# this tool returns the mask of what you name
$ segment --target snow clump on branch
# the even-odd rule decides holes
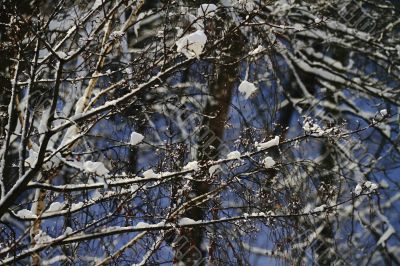
[[[256,86],[252,83],[245,80],[243,81],[242,81],[238,88],[239,92],[242,92],[240,93],[244,94],[244,98],[247,99],[252,95],[258,90]]]
[[[90,173],[94,173],[101,176],[106,175],[110,172],[109,171],[104,165],[102,162],[96,162],[88,161],[84,163],[84,167],[85,171],[89,172]]]
[[[176,42],[177,48],[177,52],[183,53],[188,59],[196,57],[197,59],[202,53],[205,45],[207,41],[207,37],[204,32],[205,31],[199,30],[197,30],[197,31],[188,35],[186,35],[181,38]]]

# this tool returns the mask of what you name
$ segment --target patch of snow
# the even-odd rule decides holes
[[[195,171],[199,169],[199,166],[197,161],[192,161],[188,163],[183,167],[183,170],[195,170]]]
[[[330,134],[336,128],[326,128],[324,129],[322,128],[310,118],[308,117],[306,117],[303,122],[303,130],[307,133],[311,134],[315,136],[322,136],[328,134]]]
[[[383,116],[384,117],[388,115],[388,113],[387,109],[383,109],[379,111],[382,117]]]
[[[379,239],[377,243],[377,246],[382,245],[384,248],[386,244],[385,244],[387,240],[391,237],[391,235],[395,233],[395,231],[393,227],[393,226],[390,225],[388,229],[385,232]]]
[[[276,1],[274,5],[274,8],[272,12],[271,11],[271,15],[277,15],[281,16],[285,14],[287,14],[285,13],[291,9],[291,5],[288,4],[287,1]]]
[[[137,229],[143,229],[149,227],[149,224],[144,222],[140,222],[134,227]]]
[[[32,211],[25,209],[21,209],[23,210],[19,210],[16,214],[18,217],[28,219],[37,218],[37,216],[31,212]]]
[[[150,169],[144,172],[143,173],[143,177],[148,178],[159,178],[160,176],[160,175],[155,173],[152,169]]]
[[[364,184],[364,187],[368,189],[370,193],[378,189],[378,185],[377,184],[370,181],[366,181]]]
[[[255,55],[264,51],[265,50],[263,46],[261,45],[260,44],[257,48],[252,51],[249,52],[249,55]]]
[[[132,132],[132,133],[130,137],[130,145],[132,145],[133,146],[138,144],[142,142],[144,138],[145,137],[141,134],[136,132]]]
[[[69,234],[73,233],[73,229],[70,227],[66,227],[65,231],[64,231],[63,235],[71,235]]]
[[[104,165],[102,162],[98,162],[86,161],[83,166],[86,172],[94,173],[101,176],[103,175],[107,175],[109,172],[109,171]]]
[[[214,165],[210,167],[209,170],[209,174],[212,175],[221,167],[218,165]]]
[[[252,83],[245,80],[243,81],[242,81],[238,88],[239,92],[242,92],[240,93],[244,94],[245,99],[247,99],[258,90],[256,86]]]
[[[167,171],[159,173],[160,176],[163,177],[169,176],[170,175],[175,173],[172,172]]]
[[[213,4],[201,4],[197,11],[197,17],[201,17],[206,16],[211,17],[215,15],[215,11],[217,10],[217,6]]]
[[[199,58],[207,41],[207,37],[204,32],[205,31],[199,30],[196,31],[196,32],[186,35],[181,38],[176,42],[177,48],[177,52],[183,53],[187,58],[192,58],[196,57]]]
[[[356,196],[360,195],[363,190],[366,190],[367,193],[371,193],[378,189],[380,187],[377,184],[370,181],[367,181],[362,184],[357,184],[355,189],[354,192]]]
[[[67,53],[66,53],[62,51],[58,51],[57,53],[56,51],[57,56],[62,59],[66,59],[68,57]]]
[[[94,10],[101,6],[103,4],[103,0],[96,0],[92,7],[92,10]]]
[[[47,212],[54,212],[62,210],[62,208],[66,205],[63,203],[58,202],[55,202],[51,203],[51,204],[48,209]]]
[[[233,2],[235,6],[242,8],[243,8],[247,11],[250,12],[254,10],[255,6],[254,2],[253,1],[245,0],[237,0],[235,1],[231,1]]]
[[[267,168],[272,168],[276,163],[273,159],[272,157],[266,157],[263,161],[264,167]]]
[[[185,225],[192,224],[196,223],[196,221],[192,219],[184,217],[185,218],[181,218],[178,223],[178,225]]]
[[[324,203],[323,205],[319,206],[315,208],[314,208],[312,212],[320,212],[324,211],[327,207]]]
[[[54,239],[48,235],[47,234],[47,233],[40,230],[38,234],[34,236],[34,239],[36,243],[36,245],[40,245],[49,243],[53,241]]]
[[[241,153],[238,151],[233,151],[228,154],[227,155],[227,159],[240,159]]]
[[[279,144],[280,138],[279,136],[275,136],[273,139],[263,143],[259,143],[257,142],[254,144],[258,147],[257,148],[258,151],[263,149],[267,149],[274,146],[278,146]]]
[[[303,209],[303,213],[310,213],[312,211],[312,207],[311,204],[308,203]]]
[[[160,222],[154,225],[157,226],[161,226],[159,227],[164,226],[167,224],[163,221]]]
[[[304,26],[302,24],[296,23],[295,25],[294,23],[294,28],[296,31],[300,31],[304,30]]]
[[[130,186],[130,190],[132,193],[137,191],[139,188],[139,186],[135,184],[133,184]]]
[[[82,202],[78,202],[80,203],[73,203],[71,206],[71,210],[74,211],[78,209],[81,209],[84,205],[84,203]]]
[[[276,214],[271,210],[267,211],[267,214],[265,215],[270,216],[275,216]]]
[[[176,35],[179,36],[181,36],[183,33],[184,32],[182,28],[180,27],[175,27],[176,31]]]
[[[357,196],[361,194],[362,190],[362,186],[359,184],[357,184],[354,190],[355,195]]]

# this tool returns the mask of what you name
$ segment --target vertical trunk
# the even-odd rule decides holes
[[[199,161],[216,160],[220,155],[220,150],[225,129],[225,124],[229,110],[233,89],[239,76],[239,64],[230,64],[218,66],[214,73],[217,73],[217,78],[210,86],[210,94],[213,97],[207,101],[205,108],[203,112],[204,116],[199,134],[197,157]],[[186,265],[204,265],[206,253],[202,246],[204,235],[204,230],[200,228],[194,228],[192,229],[183,229],[182,233],[190,243],[184,247],[180,248],[180,252],[185,255],[182,257],[175,256],[175,262],[182,262]],[[229,51],[229,58],[223,58],[221,62],[229,63],[235,60],[241,52],[242,37],[238,35],[233,37],[232,44]],[[193,207],[186,212],[184,216],[194,220],[203,220],[208,208],[207,203]],[[199,181],[194,181],[192,185],[192,190],[195,197],[202,195],[210,191],[211,188],[209,182]],[[204,176],[209,174],[206,172],[201,172],[198,177],[204,180]],[[200,250],[202,257],[198,258]]]
[[[38,188],[35,192],[35,196],[34,200],[35,204],[32,207],[32,213],[39,215],[44,211],[45,207],[45,199],[46,195],[45,190],[39,189]],[[30,232],[31,242],[31,246],[35,246],[36,242],[35,237],[36,236],[38,235],[41,228],[41,219],[39,218],[33,222]],[[36,266],[40,266],[41,264],[40,254],[36,252],[32,254],[31,259],[31,265]]]

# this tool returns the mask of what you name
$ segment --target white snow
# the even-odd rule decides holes
[[[304,26],[300,24],[296,23],[295,25],[294,23],[294,28],[296,31],[300,31],[304,30]]]
[[[393,227],[393,226],[390,225],[388,229],[385,232],[379,239],[377,243],[377,246],[382,245],[384,248],[385,246],[385,242],[389,239],[391,235],[395,233],[395,231]]]
[[[357,184],[354,190],[355,195],[357,195],[357,196],[361,194],[362,190],[362,186],[359,184]]]
[[[320,212],[324,211],[327,207],[324,203],[323,205],[319,206],[315,208],[314,208],[312,212]]]
[[[154,225],[157,226],[165,226],[166,225],[165,221],[162,221],[156,224]]]
[[[146,178],[157,178],[161,175],[155,173],[152,169],[150,169],[146,171],[144,173],[143,171],[143,176]]]
[[[176,31],[176,35],[179,36],[181,36],[183,33],[184,32],[182,28],[180,27],[175,27]]]
[[[279,145],[280,138],[279,136],[275,136],[273,139],[266,142],[260,143],[256,142],[255,144],[257,147],[257,149],[258,151],[263,149],[267,149],[271,147]]]
[[[70,227],[66,227],[65,232],[64,230],[64,235],[71,235],[69,234],[73,233],[73,229]]]
[[[92,10],[95,10],[96,9],[103,4],[103,0],[96,0],[92,7]]]
[[[16,214],[18,217],[23,218],[29,219],[33,218],[37,218],[37,216],[31,212],[32,211],[25,209],[21,209],[23,210],[19,210]]]
[[[96,174],[101,176],[102,175],[106,175],[110,172],[109,171],[104,165],[102,162],[98,162],[86,161],[83,166],[86,171],[92,173],[96,173]]]
[[[257,48],[252,51],[249,52],[249,55],[255,55],[263,51],[264,51],[264,47],[261,45],[260,44]]]
[[[46,244],[52,242],[54,239],[48,235],[47,234],[47,233],[42,231],[41,229],[38,234],[34,236],[34,239],[36,243],[36,245]]]
[[[227,155],[227,159],[240,159],[241,153],[238,151],[233,151],[228,154]]]
[[[144,222],[140,222],[134,227],[137,229],[141,229],[149,227],[149,224]]]
[[[387,116],[388,112],[387,109],[383,109],[379,111],[382,117],[383,116]]]
[[[158,174],[162,177],[170,176],[171,174],[175,174],[173,172],[165,171],[166,172],[161,172]]]
[[[268,210],[270,211],[267,211],[266,215],[269,216],[275,216],[276,215],[272,210]]]
[[[65,206],[64,203],[57,202],[53,202],[53,204],[52,202],[47,211],[48,212],[54,212],[62,210],[63,207]]]
[[[209,174],[212,175],[221,167],[218,165],[214,165],[210,167],[209,170]]]
[[[274,161],[272,157],[266,157],[263,161],[264,167],[267,168],[272,168],[274,166],[276,162]]]
[[[196,170],[194,171],[198,170],[199,166],[198,167],[198,162],[196,161],[192,161],[188,163],[183,167],[183,170]]]
[[[132,132],[130,139],[130,145],[132,145],[133,146],[138,144],[142,142],[144,138],[145,137],[141,134],[136,132]]]
[[[76,211],[74,210],[81,209],[84,205],[84,203],[83,202],[79,202],[77,203],[73,203],[71,206],[71,211]]]
[[[177,48],[177,52],[183,53],[187,58],[192,58],[197,57],[198,59],[200,55],[203,51],[203,49],[207,41],[207,37],[204,32],[205,31],[199,30],[196,31],[196,32],[186,35],[181,38],[176,42]]]
[[[196,223],[196,221],[192,219],[184,217],[185,218],[181,218],[178,223],[180,225],[185,225],[192,224]]]
[[[201,4],[197,11],[197,17],[201,17],[206,16],[211,17],[215,15],[215,12],[217,8],[217,6],[213,4]]]
[[[378,185],[377,184],[370,181],[366,181],[364,184],[364,187],[368,189],[370,193],[378,189]]]
[[[255,7],[255,5],[254,1],[244,0],[237,0],[233,1],[229,1],[234,4],[234,6],[241,8],[249,12],[253,11]]]
[[[310,118],[308,117],[306,117],[303,122],[303,130],[306,132],[315,136],[322,136],[328,134],[329,134],[335,129],[333,128],[322,128]]]
[[[311,124],[311,123],[307,121],[307,123],[306,121],[303,125],[303,129],[307,132],[311,132],[319,128],[318,125],[314,124]]]
[[[357,184],[355,189],[354,192],[356,196],[360,195],[363,190],[366,189],[368,193],[371,193],[378,189],[380,187],[377,184],[370,181],[367,181],[362,184]]]
[[[252,83],[245,80],[243,81],[242,81],[238,88],[239,92],[242,92],[240,93],[244,94],[245,99],[247,99],[254,93],[258,90],[256,86]]]
[[[68,57],[67,53],[66,53],[62,51],[58,51],[57,53],[56,51],[57,56],[62,59],[66,59]]]

